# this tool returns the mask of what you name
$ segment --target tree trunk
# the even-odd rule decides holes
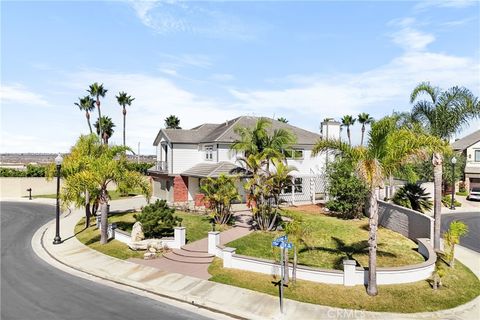
[[[86,115],[88,126],[89,126],[90,134],[94,133],[93,132],[90,121],[90,115],[88,111],[86,111]]]
[[[100,201],[101,211],[101,235],[100,244],[106,244],[108,241],[108,200],[106,192],[106,188],[105,190],[102,190],[102,193]]]
[[[284,283],[287,284],[289,283],[289,256],[288,249],[285,249],[284,260],[284,264],[285,276]]]
[[[124,106],[123,111],[123,146],[126,146],[126,110]]]
[[[103,134],[101,120],[101,114],[100,101],[98,96],[97,95],[97,100],[96,102],[99,115],[98,121],[99,129],[99,133],[100,141],[104,142],[103,141]]]
[[[375,194],[375,188],[371,188],[369,194],[369,241],[368,239],[369,247],[369,260],[368,277],[367,294],[371,296],[376,296],[378,292],[376,274],[377,243],[377,236],[378,214],[378,205],[377,200]]]
[[[350,145],[351,145],[351,141],[350,130],[349,126],[347,126],[347,133],[349,144]]]
[[[85,220],[86,218],[85,224],[85,228],[91,227],[90,226],[91,208],[90,203],[90,196],[88,190],[86,190],[85,193]]]
[[[434,220],[435,218],[434,225],[434,249],[439,252],[440,249],[440,244],[441,222],[441,209],[442,205],[441,201],[442,197],[442,155],[439,153],[433,153],[432,163],[434,167],[433,172],[434,170]]]
[[[365,128],[365,124],[362,124],[361,135],[361,146],[363,146],[364,136]]]

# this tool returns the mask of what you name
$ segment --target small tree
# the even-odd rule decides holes
[[[460,221],[454,221],[450,223],[448,231],[443,234],[444,241],[445,247],[445,257],[450,267],[454,267],[454,253],[455,245],[459,243],[461,237],[465,236],[468,232],[468,226],[464,223]]]
[[[224,175],[226,174],[222,174],[217,178],[213,178],[209,177],[201,180],[200,190],[205,194],[205,200],[214,211],[213,220],[218,224],[227,224],[230,220],[232,216],[231,207],[232,202],[241,198],[235,185],[236,179],[235,177]]]
[[[330,199],[326,204],[326,207],[330,210],[338,214],[340,218],[349,219],[355,219],[360,218],[363,214],[367,189],[364,182],[356,175],[353,164],[347,159],[343,158],[340,158],[328,166],[330,167],[327,169],[328,185],[327,189]]]
[[[145,206],[142,210],[142,214],[135,214],[134,217],[136,220],[142,223],[143,231],[147,238],[157,238],[172,235],[173,228],[180,225],[183,220],[179,217],[174,215],[175,209],[169,208],[165,200],[156,200],[155,203]]]
[[[304,246],[308,247],[308,241],[312,234],[312,229],[311,225],[303,221],[302,215],[295,213],[289,213],[292,220],[285,225],[285,231],[294,245],[293,269],[292,272],[292,282],[296,284],[296,275],[298,260],[298,250],[299,246],[303,244]],[[288,256],[287,258],[287,265],[288,263]]]
[[[423,213],[432,209],[433,203],[430,199],[431,199],[430,194],[425,192],[425,188],[422,188],[419,184],[415,183],[408,183],[403,186],[397,190],[392,200],[395,204],[409,208],[419,212]]]

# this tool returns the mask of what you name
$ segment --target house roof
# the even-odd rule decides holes
[[[235,132],[235,128],[239,126],[244,127],[253,127],[260,118],[251,116],[242,116],[219,124],[204,124],[188,130],[176,129],[161,129],[154,142],[154,145],[158,145],[162,132],[166,139],[173,143],[232,143],[240,137]],[[313,145],[321,136],[319,134],[305,130],[295,126],[272,119],[269,119],[271,122],[270,132],[277,129],[286,129],[291,131],[297,138],[296,145]]]
[[[181,173],[182,176],[201,177],[199,178],[209,177],[216,178],[223,174],[229,175],[238,170],[238,166],[230,162],[224,162],[214,163],[200,163]]]
[[[478,130],[452,143],[452,148],[455,150],[462,150],[462,151],[466,149],[477,142],[480,141],[480,130]]]

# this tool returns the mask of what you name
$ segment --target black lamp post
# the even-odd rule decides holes
[[[59,153],[57,157],[56,156],[55,161],[57,172],[57,184],[56,205],[56,234],[54,239],[53,244],[59,244],[63,241],[61,241],[60,232],[60,208],[59,204],[60,188],[60,181],[61,167],[63,160],[63,159]]]
[[[457,161],[457,160],[454,156],[451,160],[452,168],[452,183],[451,200],[451,205],[450,209],[452,210],[455,210],[454,200],[455,190],[455,165]]]

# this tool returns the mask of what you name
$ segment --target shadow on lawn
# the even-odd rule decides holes
[[[339,270],[343,270],[343,260],[347,259],[355,261],[357,266],[361,264],[352,256],[358,254],[368,254],[369,248],[368,241],[364,240],[357,242],[347,244],[342,240],[336,237],[330,237],[335,243],[335,248],[321,247],[313,247],[303,248],[298,252],[301,253],[306,251],[315,250],[322,251],[330,253],[341,256],[336,259],[334,263],[334,268]],[[377,249],[377,255],[380,256],[396,257],[395,254]],[[378,247],[382,246],[378,243]]]

